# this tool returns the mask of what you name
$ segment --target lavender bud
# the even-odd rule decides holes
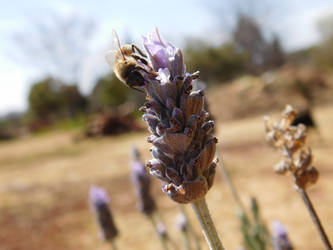
[[[293,250],[293,247],[288,237],[287,231],[285,227],[278,221],[274,221],[272,225],[272,230],[273,234],[272,239],[272,243],[274,250]]]
[[[90,189],[90,202],[97,222],[100,228],[100,232],[102,240],[106,241],[108,240],[112,240],[118,235],[118,231],[114,223],[112,214],[109,207],[109,198],[106,191],[102,188],[97,188],[99,187],[92,186]]]
[[[136,195],[137,195],[138,201],[138,210],[146,215],[150,215],[155,211],[156,207],[155,202],[150,193],[150,186],[151,184],[149,176],[146,171],[146,169],[144,165],[140,160],[139,156],[139,152],[136,147],[133,147],[132,154],[132,160],[130,164],[131,165],[132,175],[131,179],[134,186]]]

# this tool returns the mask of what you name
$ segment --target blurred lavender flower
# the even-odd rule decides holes
[[[179,230],[183,232],[189,231],[188,230],[188,224],[187,217],[183,214],[179,214],[179,216],[177,218],[176,224]]]
[[[100,228],[101,238],[105,241],[111,241],[118,235],[118,231],[114,223],[112,215],[109,206],[109,198],[105,189],[93,186],[91,186],[90,191],[90,202],[97,222]]]
[[[192,91],[192,81],[200,76],[198,72],[193,74],[185,73],[185,67],[181,51],[168,43],[164,42],[160,37],[157,31],[147,37],[142,38],[145,47],[148,52],[152,65],[158,76],[154,78],[147,73],[144,89],[149,99],[141,109],[144,113],[143,118],[148,124],[149,130],[152,134],[147,140],[154,145],[151,149],[154,159],[147,162],[147,166],[150,170],[151,174],[165,182],[163,190],[166,193],[174,200],[181,203],[189,203],[204,197],[207,192],[212,185],[215,173],[216,162],[212,162],[214,157],[217,140],[212,134],[214,123],[213,121],[208,120],[209,115],[204,108],[204,95],[202,90],[196,91]]]
[[[132,160],[130,164],[131,166],[132,174],[132,178],[131,178],[134,185],[136,194],[138,199],[138,209],[146,215],[152,215],[152,214],[156,209],[156,207],[155,202],[150,193],[150,189],[151,183],[149,175],[147,173],[145,166],[140,160],[140,154],[136,147],[134,146],[133,145],[132,152]]]
[[[274,221],[272,224],[272,233],[273,231],[272,239],[272,243],[274,250],[293,250],[293,247],[290,241],[289,240],[286,228],[278,221]]]
[[[157,231],[160,237],[164,239],[168,239],[168,234],[165,226],[163,222],[162,224],[161,222],[157,224]]]

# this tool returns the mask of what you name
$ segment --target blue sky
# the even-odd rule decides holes
[[[44,18],[51,12],[57,12],[65,15],[76,13],[94,19],[97,26],[96,34],[91,44],[91,53],[86,67],[79,84],[82,91],[87,94],[93,86],[94,80],[97,76],[107,71],[107,66],[104,60],[104,51],[109,48],[111,37],[111,30],[116,28],[121,38],[130,33],[131,37],[140,38],[141,34],[146,34],[157,27],[165,38],[177,45],[182,45],[185,38],[190,36],[199,37],[206,37],[209,42],[215,43],[227,38],[227,32],[232,22],[232,14],[235,10],[235,0],[222,1],[216,0],[201,1],[197,0],[139,1],[122,0],[118,1],[112,0],[97,0],[93,1],[63,0],[52,1],[48,0],[14,0],[8,1],[0,0],[1,5],[0,14],[0,115],[13,111],[24,111],[27,106],[27,95],[32,81],[41,78],[44,72],[14,59],[12,55],[18,50],[13,44],[13,34],[18,31],[27,28],[30,20],[37,16]],[[280,36],[286,49],[291,50],[311,45],[319,39],[316,29],[316,23],[321,16],[333,13],[333,1],[329,0],[314,1],[310,0],[282,0],[278,1],[260,0],[237,0],[241,5],[256,6],[260,3],[268,9],[260,6],[258,13],[267,30],[277,32]],[[226,33],[217,32],[223,30],[223,26]]]

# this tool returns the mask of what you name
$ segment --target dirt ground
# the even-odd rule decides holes
[[[46,249],[51,250],[72,250],[111,249],[107,244],[100,242],[97,228],[91,214],[88,201],[89,186],[93,184],[105,187],[111,196],[111,205],[120,236],[117,240],[118,249],[140,249],[151,250],[161,249],[150,224],[145,217],[137,212],[135,196],[129,178],[129,151],[133,143],[137,144],[143,154],[144,159],[150,159],[149,144],[144,140],[148,133],[135,133],[119,136],[73,142],[73,132],[53,132],[48,134],[26,138],[0,144],[0,250]],[[324,249],[301,199],[293,188],[290,176],[278,176],[272,171],[272,167],[279,159],[279,154],[269,147],[264,140],[264,131],[262,115],[253,118],[226,122],[217,120],[218,153],[223,159],[243,200],[247,205],[251,196],[256,196],[262,209],[262,217],[268,225],[274,220],[279,220],[288,227],[290,237],[296,249],[315,250]],[[319,126],[319,132],[311,133],[309,141],[313,149],[314,161],[320,172],[319,182],[309,190],[309,194],[330,237],[333,242],[333,182],[333,157],[333,106],[315,109],[314,114]],[[235,215],[235,204],[218,168],[215,184],[207,196],[207,202],[226,249],[236,249],[242,245],[238,219]],[[159,182],[153,180],[153,194],[157,200],[160,211],[171,235],[181,247],[181,237],[175,226],[175,220],[179,211],[178,206],[162,193]],[[187,209],[199,234],[200,230],[189,205]],[[201,237],[203,249],[207,249],[203,237]]]

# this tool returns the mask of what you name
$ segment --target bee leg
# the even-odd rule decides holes
[[[147,69],[143,68],[141,68],[142,70],[148,74],[152,75],[157,76],[157,74],[154,70],[150,65],[145,65],[149,68],[149,72]]]
[[[146,65],[148,65],[148,63],[146,59],[141,56],[133,54],[131,56],[135,59],[140,61]]]
[[[143,53],[145,52],[142,52],[142,51],[137,45],[133,44],[131,45],[132,47],[133,52],[135,50],[142,56],[146,58],[147,58],[147,55]]]
[[[129,87],[137,91],[144,93],[144,91],[140,89],[136,88],[132,86]]]

